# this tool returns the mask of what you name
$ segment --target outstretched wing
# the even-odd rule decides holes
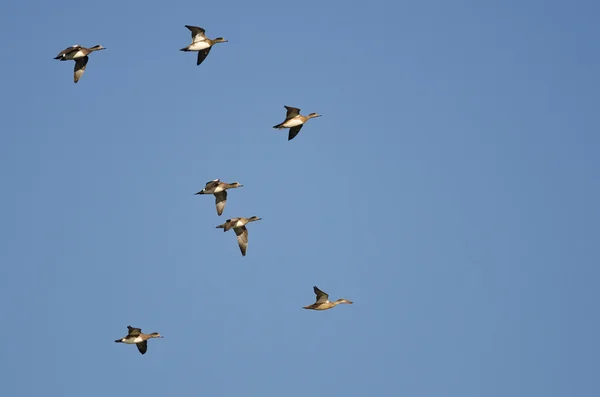
[[[84,57],[80,58],[75,61],[74,72],[74,83],[77,83],[82,76],[86,68],[87,63],[89,59],[87,55]]]
[[[316,299],[316,303],[324,303],[328,301],[328,294],[327,294],[319,289],[317,286],[314,286],[313,288],[315,293],[317,297]]]
[[[141,333],[141,329],[139,328],[135,328],[133,327],[128,325],[127,327],[128,329],[128,336],[139,336]]]
[[[232,219],[228,219],[224,225],[224,230],[225,232],[230,230],[237,222],[239,218],[230,218]]]
[[[227,198],[227,191],[225,190],[223,191],[215,194],[214,193],[217,212],[218,215],[221,216],[225,207]]]
[[[199,27],[187,25],[184,26],[187,28],[191,31],[192,41],[193,43],[198,41],[202,41],[206,40],[205,33],[205,29]]]
[[[142,341],[144,342],[137,343],[136,345],[138,349],[141,354],[145,354],[147,350],[147,341]]]
[[[239,247],[243,256],[245,257],[248,244],[248,232],[245,226],[241,226],[243,227],[234,228],[234,230],[237,236],[237,239]]]
[[[286,120],[290,119],[299,115],[301,110],[298,108],[287,106],[284,105],[284,106],[287,110],[286,116]]]
[[[208,55],[212,47],[211,47],[206,48],[206,49],[198,51],[197,64],[198,65],[200,65],[205,59]]]
[[[215,179],[217,180],[210,181],[206,183],[205,188],[206,190],[210,190],[217,187],[219,184],[220,180],[219,179]]]
[[[303,126],[303,124],[298,125],[298,126],[290,128],[288,137],[288,141],[292,140],[293,138],[297,136]]]
[[[61,57],[61,56],[69,53],[82,47],[79,45],[74,45],[65,49],[59,53],[55,59]]]

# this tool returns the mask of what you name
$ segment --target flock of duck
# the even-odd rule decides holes
[[[91,53],[106,49],[101,44],[88,48],[78,45],[73,45],[60,52],[54,59],[62,61],[75,60],[74,73],[74,83],[78,83],[85,71]],[[205,30],[201,27],[185,25],[191,31],[192,43],[186,47],[179,49],[184,52],[197,52],[197,65],[202,64],[215,44],[227,42],[222,36],[211,40],[205,36]],[[228,189],[243,187],[239,182],[227,183],[216,179],[206,183],[205,187],[195,195],[204,195],[211,194],[215,196],[216,211],[218,216],[222,215],[226,205]],[[288,141],[296,137],[304,125],[309,119],[322,116],[316,113],[311,113],[306,116],[301,115],[299,108],[285,106],[287,113],[284,121],[274,126],[275,129],[289,129]],[[249,218],[240,217],[228,219],[222,224],[215,227],[222,228],[226,232],[233,229],[236,234],[238,243],[242,256],[246,255],[248,244],[248,231],[246,227],[248,223],[261,220],[257,215]],[[124,337],[114,341],[118,343],[135,344],[141,354],[145,354],[147,350],[147,340],[154,338],[163,338],[163,336],[156,332],[148,334],[142,333],[141,328],[136,328],[128,325],[128,334]],[[303,307],[304,309],[319,310],[328,310],[340,304],[352,304],[353,302],[343,298],[331,302],[327,294],[314,285],[313,289],[316,296],[315,303]]]

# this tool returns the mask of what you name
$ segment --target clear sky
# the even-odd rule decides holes
[[[0,3],[1,48],[0,249],[0,395],[10,397],[183,396],[388,396],[433,397],[598,396],[600,238],[599,25],[600,4],[596,1],[322,1],[26,1],[8,0]],[[73,83],[73,63],[51,59],[72,44],[106,46],[106,50],[92,54],[81,81]],[[324,115],[310,121],[293,141],[272,126],[284,120],[285,104]],[[195,54],[178,51],[192,40],[185,24],[204,27],[208,37],[225,37],[198,67]],[[231,192],[223,217],[216,216],[213,197],[193,195],[214,178],[245,184]],[[264,219],[249,225],[248,256],[241,257],[234,234],[214,228],[228,218],[254,215]],[[143,357],[134,346],[113,343],[126,334],[128,325],[163,334],[165,339],[151,340]],[[313,284],[337,298],[355,301],[324,312],[302,310],[314,301]]]

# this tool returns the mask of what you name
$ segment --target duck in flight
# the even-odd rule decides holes
[[[317,117],[321,117],[322,116],[316,113],[311,113],[307,116],[300,115],[301,109],[283,105],[287,109],[286,118],[283,122],[277,125],[273,126],[273,128],[278,129],[290,128],[288,139],[288,141],[293,139],[300,131],[303,126],[309,119]]]
[[[203,62],[210,52],[211,49],[214,44],[218,43],[229,42],[222,37],[218,37],[212,40],[205,36],[205,29],[195,26],[185,25],[191,32],[192,39],[192,43],[188,46],[179,50],[185,52],[196,51],[198,52],[197,65],[199,65]]]
[[[62,61],[73,60],[75,61],[74,72],[74,83],[77,83],[82,76],[86,68],[89,59],[88,55],[92,52],[106,49],[101,45],[97,45],[93,47],[89,48],[83,47],[80,45],[74,45],[67,48],[60,52],[54,59]]]
[[[164,338],[159,333],[155,333],[147,334],[142,333],[140,328],[135,328],[128,325],[128,335],[122,338],[114,341],[117,343],[136,344],[139,351],[142,355],[146,353],[147,349],[147,340],[153,338]]]
[[[263,219],[256,216],[253,216],[249,218],[245,218],[241,217],[228,219],[225,223],[215,227],[218,228],[223,228],[225,232],[233,228],[236,234],[239,247],[243,256],[245,256],[248,244],[248,232],[245,225],[251,222]]]
[[[242,187],[244,186],[237,182],[230,183],[222,182],[218,179],[207,182],[204,189],[199,192],[195,193],[196,195],[211,194],[215,195],[215,201],[217,213],[220,217],[221,216],[225,207],[227,198],[227,189]]]
[[[342,298],[336,301],[332,302],[329,301],[329,295],[322,291],[316,286],[313,287],[316,297],[316,303],[303,307],[304,309],[321,310],[327,310],[332,308],[342,303],[347,304],[352,304],[353,302]]]

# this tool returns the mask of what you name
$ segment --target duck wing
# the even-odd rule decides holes
[[[314,286],[313,288],[315,293],[317,297],[316,299],[316,303],[324,303],[328,301],[328,294],[327,294],[319,289],[317,286]]]
[[[79,45],[74,45],[65,49],[58,54],[54,59],[60,59],[62,56],[67,54],[73,51],[80,49],[82,47]]]
[[[89,59],[86,55],[85,57],[80,58],[75,61],[74,72],[74,83],[77,83],[82,76],[86,68]]]
[[[248,232],[246,226],[241,226],[243,227],[234,228],[234,230],[237,236],[237,239],[239,247],[243,256],[245,257],[248,244]]]
[[[135,328],[131,326],[128,325],[127,327],[128,329],[128,336],[139,336],[141,333],[141,329],[139,328]]]
[[[300,125],[290,128],[288,137],[288,141],[292,140],[293,138],[297,136],[303,126],[303,124],[300,124]]]
[[[221,216],[225,207],[227,198],[227,192],[225,189],[224,191],[217,193],[214,194],[215,198],[215,202],[218,216]]]
[[[184,26],[189,29],[191,32],[192,41],[193,43],[206,40],[205,33],[205,29],[199,27],[187,25]]]
[[[198,65],[199,65],[203,62],[210,52],[210,51],[212,47],[211,47],[206,48],[206,49],[198,51],[197,64]]]
[[[284,105],[284,106],[287,110],[286,116],[286,120],[288,120],[295,117],[299,115],[301,110],[298,108],[296,108]]]
[[[138,349],[141,354],[145,354],[147,350],[147,341],[142,341],[144,342],[137,343],[136,345]]]

